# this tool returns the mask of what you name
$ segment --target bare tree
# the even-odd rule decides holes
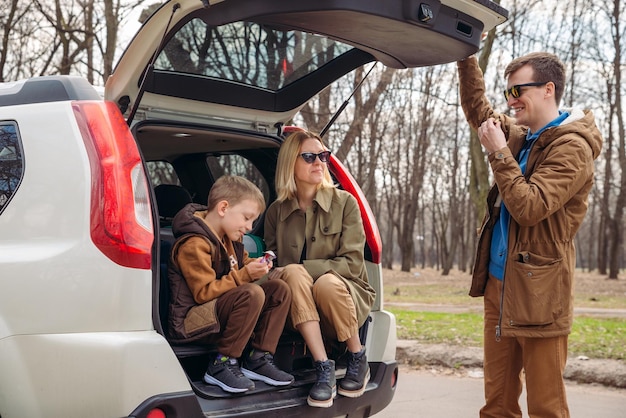
[[[1,28],[2,28],[0,44],[0,82],[6,81],[5,74],[5,69],[7,62],[11,36],[17,32],[16,27],[18,23],[22,20],[27,10],[18,0],[11,0],[6,9],[5,7],[3,16],[0,16]]]
[[[420,209],[418,205],[420,196],[424,187],[425,175],[429,160],[428,152],[433,134],[436,98],[438,94],[438,87],[436,81],[442,67],[431,67],[402,73],[397,79],[399,84],[395,87],[408,94],[408,99],[403,102],[396,102],[395,113],[397,115],[395,128],[390,131],[402,141],[396,152],[396,157],[399,161],[397,173],[389,173],[391,180],[391,187],[397,195],[398,217],[393,220],[396,237],[400,253],[402,271],[409,271],[414,266],[416,214]]]
[[[139,7],[146,0],[36,0],[32,2],[24,2],[17,0],[9,0],[0,19],[0,81],[10,81],[40,75],[65,74],[80,74],[93,84],[103,84],[111,73],[116,52],[119,48],[118,41],[122,21],[126,20],[134,7]]]
[[[17,0],[11,0],[3,9],[4,13],[0,18],[1,37],[0,54],[0,82],[11,81],[41,73],[41,62],[36,58],[44,51],[42,45],[46,45],[46,35],[41,33],[42,20],[41,16],[34,12],[34,5]]]
[[[611,218],[610,203],[612,192],[613,162],[614,138],[612,126],[615,112],[615,106],[609,98],[614,97],[615,86],[612,77],[605,73],[606,91],[609,106],[608,117],[608,133],[605,137],[605,163],[604,174],[602,183],[602,195],[600,199],[600,219],[598,229],[599,232],[598,237],[597,249],[598,258],[597,263],[600,274],[607,274],[607,269],[609,257],[608,250],[608,244],[612,222]]]
[[[47,55],[49,60],[58,53],[59,58],[56,64],[56,70],[58,74],[70,74],[70,71],[77,62],[80,54],[84,53],[93,34],[87,31],[92,27],[92,22],[87,22],[94,3],[89,3],[84,8],[79,4],[72,1],[62,2],[62,0],[55,0],[51,6],[46,2],[35,0],[34,5],[47,22],[49,26],[53,29],[54,39],[52,46],[48,51]]]
[[[612,4],[613,7],[611,15],[612,38],[614,47],[614,58],[612,63],[614,73],[615,89],[614,104],[617,135],[619,139],[618,150],[618,159],[621,169],[621,178],[619,184],[619,189],[611,222],[611,228],[609,254],[610,258],[609,269],[609,279],[617,279],[622,260],[624,235],[624,212],[626,205],[626,130],[624,124],[624,110],[622,106],[622,48],[621,37],[623,29],[622,27],[621,10],[623,6],[619,0],[614,0]]]

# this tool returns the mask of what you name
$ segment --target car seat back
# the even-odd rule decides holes
[[[160,184],[154,189],[158,213],[159,215],[160,226],[171,226],[172,220],[179,211],[189,203],[192,203],[192,198],[189,192],[181,186],[170,184]]]

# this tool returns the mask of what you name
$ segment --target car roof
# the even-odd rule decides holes
[[[431,0],[294,0],[286,1],[264,0],[178,0],[166,2],[151,15],[132,40],[106,84],[105,98],[116,102],[127,114],[134,105],[146,118],[195,119],[202,117],[208,122],[246,129],[252,126],[271,126],[288,121],[307,101],[340,77],[369,62],[378,61],[391,68],[408,68],[453,62],[478,51],[482,33],[505,21],[509,13],[489,0],[447,0],[443,2]]]

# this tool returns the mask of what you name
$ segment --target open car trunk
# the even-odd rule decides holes
[[[188,201],[204,204],[213,181],[222,174],[242,174],[260,186],[269,204],[277,197],[273,186],[277,154],[289,122],[309,100],[340,77],[369,62],[378,61],[387,66],[400,69],[440,64],[462,59],[478,51],[482,33],[507,20],[507,11],[489,0],[286,0],[183,0],[166,2],[147,20],[131,42],[106,85],[104,98],[116,102],[127,118],[145,161],[155,190],[155,224],[160,224],[154,252],[154,322],[156,330],[167,338],[169,294],[168,270],[170,250],[174,240],[168,220]],[[392,400],[398,371],[395,359],[395,317],[382,309],[381,244],[376,222],[358,185],[338,160],[332,158],[329,168],[339,186],[354,194],[359,202],[368,242],[364,251],[370,284],[378,293],[369,319],[360,330],[361,341],[366,347],[372,377],[364,395],[358,398],[338,397],[330,409],[307,407],[306,398],[315,378],[313,361],[302,338],[296,333],[284,332],[274,357],[277,365],[297,378],[291,386],[276,388],[257,381],[254,391],[233,395],[203,382],[212,347],[198,344],[171,344],[187,376],[205,416],[342,416],[368,416],[381,410]],[[262,222],[257,222],[245,247],[253,257],[263,248]],[[337,361],[337,378],[343,377],[345,345],[328,343],[329,356]],[[184,198],[177,207],[174,195],[159,198],[155,189],[162,184],[182,188],[175,194]],[[166,175],[159,171],[163,166],[172,167]]]

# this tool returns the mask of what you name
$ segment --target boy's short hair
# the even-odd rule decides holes
[[[261,213],[265,211],[266,203],[263,195],[258,187],[248,180],[240,176],[236,176],[224,175],[216,180],[210,190],[207,202],[207,206],[209,211],[215,208],[218,202],[222,201],[226,201],[231,205],[236,205],[246,198],[257,202]]]
[[[533,82],[553,82],[555,86],[555,100],[558,107],[564,93],[566,78],[566,72],[564,64],[556,55],[546,52],[533,52],[517,58],[510,62],[506,68],[504,74],[505,78],[527,64],[533,69],[534,78]]]

